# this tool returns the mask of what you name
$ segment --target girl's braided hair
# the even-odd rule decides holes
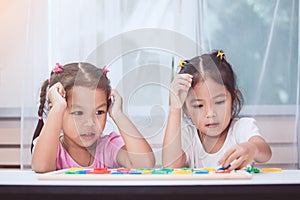
[[[68,97],[68,92],[75,86],[79,86],[86,87],[90,89],[100,89],[104,91],[106,95],[108,104],[109,106],[109,98],[111,90],[110,81],[107,77],[106,73],[106,69],[97,68],[97,67],[89,63],[80,62],[78,63],[73,63],[67,64],[63,66],[60,65],[60,70],[54,70],[51,72],[50,79],[45,80],[42,85],[40,92],[40,98],[38,110],[38,114],[39,118],[38,123],[34,132],[31,145],[31,152],[33,148],[33,140],[39,136],[44,124],[43,117],[44,114],[47,115],[48,109],[48,105],[45,106],[47,99],[47,89],[54,85],[55,83],[60,82],[63,86],[66,92],[66,100]],[[49,104],[49,102],[46,103]]]

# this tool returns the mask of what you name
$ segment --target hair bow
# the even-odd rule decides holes
[[[53,67],[53,72],[58,73],[62,72],[62,71],[64,67],[64,66],[58,63],[57,62],[54,68]]]
[[[218,58],[219,56],[220,60],[224,60],[223,59],[225,56],[224,52],[220,51],[218,51],[217,56]]]
[[[108,70],[106,65],[105,64],[102,68],[103,69],[103,73],[106,75],[109,71],[110,73],[110,70]]]
[[[184,66],[187,62],[180,59],[180,62],[178,66],[183,67],[184,67]]]

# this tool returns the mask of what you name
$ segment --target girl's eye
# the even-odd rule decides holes
[[[194,105],[191,107],[196,108],[202,108],[204,106],[201,104],[197,105]]]
[[[220,104],[224,104],[225,102],[225,100],[220,100],[222,101],[216,101],[215,104],[219,105]]]
[[[105,113],[106,112],[102,110],[98,110],[97,112],[96,110],[96,115],[100,115]]]
[[[70,114],[77,115],[83,115],[83,112],[81,111],[75,111]]]

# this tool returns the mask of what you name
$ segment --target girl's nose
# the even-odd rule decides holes
[[[206,115],[207,118],[215,117],[216,115],[215,111],[214,111],[213,107],[210,106],[207,110]]]
[[[84,124],[87,126],[94,126],[95,124],[95,119],[92,117],[88,117],[85,122]]]

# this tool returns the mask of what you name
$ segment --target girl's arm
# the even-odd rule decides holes
[[[66,107],[66,102],[64,98],[65,93],[63,87],[60,83],[56,83],[56,84],[52,86],[49,90],[48,95],[52,105],[46,121],[39,136],[38,140],[34,148],[32,159],[32,168],[35,172],[42,173],[51,171],[56,170],[56,159],[58,147],[59,143],[60,131],[62,127],[62,121],[63,117]]]
[[[122,99],[116,90],[112,90],[111,94],[112,100],[112,105],[109,110],[109,113],[119,130],[122,137],[124,141],[125,145],[118,153],[117,158],[118,163],[122,166],[133,168],[149,168],[154,167],[155,163],[155,158],[152,149],[148,143],[143,136],[135,126],[123,112],[122,109]]]
[[[229,166],[227,165],[232,164],[230,168],[228,169],[238,169],[242,168],[246,166],[254,160],[255,161],[261,163],[267,162],[271,157],[272,156],[272,152],[270,147],[261,136],[253,136],[246,142],[239,144],[233,146],[232,148],[227,151],[219,162],[219,164],[220,164],[224,167]]]
[[[188,91],[191,85],[192,80],[192,76],[188,74],[180,74],[175,77],[170,87],[170,108],[165,135],[164,137],[162,153],[162,163],[164,167],[169,167],[178,168],[183,167],[186,161],[186,155],[182,149],[181,138],[181,113],[182,107],[187,96]]]
[[[256,147],[257,151],[258,152],[254,154],[254,159],[256,162],[263,163],[269,161],[272,155],[272,152],[270,147],[265,141],[262,137],[258,136],[254,136],[249,139],[249,143],[251,143]]]
[[[183,152],[181,144],[181,109],[175,108],[170,108],[168,120],[165,134],[163,142],[162,157],[162,161],[163,167],[178,168],[180,168],[184,166],[186,159],[185,153]]]

